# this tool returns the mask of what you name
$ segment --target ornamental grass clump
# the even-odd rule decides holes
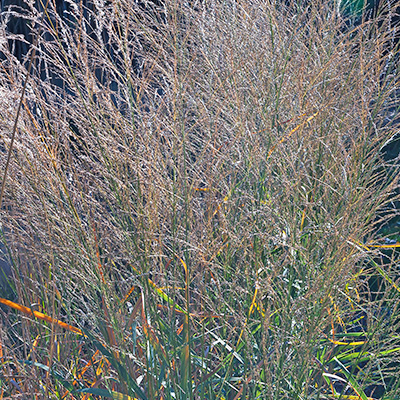
[[[399,399],[399,294],[397,237],[386,227],[395,221],[398,179],[397,161],[384,156],[390,143],[397,139],[397,47],[391,40],[391,14],[382,9],[373,20],[349,20],[333,2],[318,0],[309,4],[237,0],[197,2],[171,1],[141,5],[124,0],[106,3],[72,2],[62,16],[50,1],[39,11],[28,7],[25,16],[37,42],[21,61],[12,55],[12,40],[2,43],[3,62],[0,76],[3,95],[0,101],[1,166],[11,154],[9,166],[1,171],[5,187],[1,211],[4,236],[13,265],[12,293],[1,299],[1,396],[10,397],[73,399]],[[14,116],[20,100],[22,108],[17,121]]]

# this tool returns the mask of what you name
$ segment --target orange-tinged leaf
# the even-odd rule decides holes
[[[38,319],[51,323],[58,325],[63,328],[70,331],[78,334],[84,336],[83,332],[80,329],[53,318],[40,312],[36,311],[24,306],[6,299],[0,298],[0,303],[1,303],[22,312],[27,315],[36,317]]]
[[[178,328],[177,331],[177,335],[180,335],[182,333],[184,326],[182,323]]]
[[[304,126],[317,116],[319,113],[319,111],[317,111],[309,117],[304,121],[291,130],[290,132],[277,143],[271,148],[268,154],[267,159],[268,160],[277,147],[277,146],[281,144],[291,137],[294,133],[302,127]]]
[[[137,286],[135,284],[134,287],[133,285],[125,296],[122,302],[124,305],[127,302],[131,294],[133,293]]]
[[[96,350],[96,351],[89,361],[82,369],[77,376],[77,379],[74,380],[73,385],[75,385],[78,381],[78,380],[83,378],[83,376],[88,369],[92,367],[92,366],[95,362],[95,360],[99,353],[100,353],[99,350]]]

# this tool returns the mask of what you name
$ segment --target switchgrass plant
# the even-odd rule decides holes
[[[395,48],[390,48],[390,20],[384,11],[373,21],[348,22],[333,2],[317,0],[310,3],[233,0],[196,2],[170,1],[145,6],[123,0],[118,2],[72,3],[61,18],[52,2],[24,13],[37,39],[36,54],[28,53],[24,62],[14,58],[7,42],[2,42],[1,107],[2,163],[12,154],[5,182],[2,222],[13,267],[12,294],[1,300],[1,398],[98,399],[399,399],[400,344],[398,244],[380,228],[394,217],[398,174],[394,160],[385,160],[381,150],[397,137]],[[26,74],[29,78],[12,148],[11,133]],[[27,71],[30,56],[34,60],[31,70]]]

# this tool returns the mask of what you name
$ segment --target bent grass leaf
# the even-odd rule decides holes
[[[398,348],[391,349],[376,353],[371,354],[364,352],[355,352],[348,354],[346,353],[339,355],[336,356],[337,360],[346,361],[354,359],[357,359],[358,363],[364,362],[376,358],[380,356],[386,356],[393,353],[400,352],[400,347],[396,347]]]
[[[359,385],[355,378],[354,378],[353,374],[350,373],[344,364],[343,364],[335,357],[336,362],[342,367],[341,372],[346,376],[348,383],[356,393],[362,400],[370,400],[366,395],[365,393]]]

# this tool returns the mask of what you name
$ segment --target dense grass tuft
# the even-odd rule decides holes
[[[331,1],[316,0],[303,7],[301,3],[235,0],[192,2],[166,0],[164,6],[141,7],[124,0],[73,9],[73,17],[61,19],[50,1],[44,14],[29,13],[37,39],[37,51],[27,54],[25,63],[16,59],[5,41],[1,50],[6,56],[0,74],[2,96],[0,100],[1,165],[12,155],[6,176],[1,214],[3,229],[14,269],[11,293],[3,296],[0,354],[2,361],[1,396],[55,399],[300,399],[399,399],[400,345],[398,244],[396,235],[384,227],[398,214],[391,204],[397,200],[398,168],[381,150],[397,135],[397,74],[388,13],[382,12],[373,20],[348,21]],[[22,107],[11,146],[16,109],[22,97]],[[21,94],[28,73],[26,92]]]

